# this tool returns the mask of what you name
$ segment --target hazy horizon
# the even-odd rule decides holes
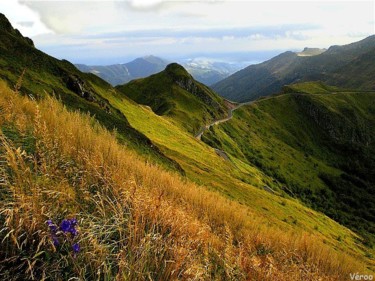
[[[55,57],[77,63],[102,65],[128,62],[138,57],[152,55],[171,60],[180,60],[198,57],[210,58],[214,60],[233,62],[239,61],[260,62],[286,50],[298,51],[306,47],[327,48],[332,45],[341,45],[357,41],[375,33],[374,26],[374,1],[368,1],[298,1],[189,1],[137,0],[69,1],[12,0],[0,3],[0,11],[6,15],[14,26],[26,36],[32,38],[37,48]]]

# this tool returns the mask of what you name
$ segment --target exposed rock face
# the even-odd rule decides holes
[[[80,78],[79,76],[75,75],[71,75],[66,78],[66,84],[67,88],[88,101],[96,103],[108,113],[110,114],[110,107],[108,101],[96,97],[95,94],[94,90],[90,89],[90,87],[85,85],[85,81]]]
[[[94,103],[95,99],[93,95],[85,86],[85,82],[77,76],[69,76],[66,83],[67,87],[72,91],[77,94],[89,101]]]

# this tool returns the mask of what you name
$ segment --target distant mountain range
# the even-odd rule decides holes
[[[147,57],[138,58],[130,62],[122,64],[116,64],[104,66],[96,65],[92,66],[81,64],[76,64],[76,67],[80,70],[87,73],[92,73],[100,77],[108,82],[114,86],[126,83],[134,79],[139,78],[146,77],[161,71],[170,63],[163,59],[153,56],[145,56]]]
[[[138,78],[143,78],[159,72],[165,69],[166,66],[172,62],[165,59],[150,55],[136,59],[128,63],[108,65],[107,66],[97,65],[92,66],[83,64],[76,64],[76,67],[81,71],[95,74],[114,86],[121,85]],[[195,58],[193,59],[189,59],[179,62],[196,80],[206,85],[211,85],[227,77],[247,65],[240,63],[231,63],[221,62],[200,58]]]
[[[365,90],[375,89],[375,81],[372,74],[375,72],[375,67],[372,61],[375,61],[375,34],[361,41],[342,46],[331,46],[328,50],[312,49],[306,48],[303,52],[297,53],[289,51],[281,54],[263,63],[249,66],[244,69],[237,72],[212,86],[212,88],[225,98],[235,101],[248,101],[253,100],[261,96],[265,96],[279,92],[284,85],[306,81],[322,81],[331,85],[335,85],[346,88],[353,88]]]

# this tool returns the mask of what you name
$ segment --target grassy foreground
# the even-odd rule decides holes
[[[4,280],[67,280],[72,277],[87,280],[308,280],[347,280],[350,272],[365,272],[364,263],[324,244],[318,236],[279,228],[268,224],[262,217],[255,216],[248,208],[162,170],[141,161],[136,155],[117,143],[115,133],[108,132],[91,117],[67,110],[57,101],[49,97],[39,102],[20,96],[1,82],[0,87],[1,164],[0,203],[0,277]],[[72,218],[77,218],[79,234],[73,239],[81,248],[78,253],[71,252],[71,236],[60,234],[61,239],[59,245],[54,245],[51,232],[46,222],[50,220],[57,223]]]

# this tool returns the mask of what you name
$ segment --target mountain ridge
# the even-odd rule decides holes
[[[368,64],[368,59],[373,58],[373,54],[375,47],[375,34],[360,41],[341,46],[332,46],[325,51],[317,55],[311,56],[298,56],[298,54],[288,51],[260,64],[250,66],[211,86],[217,93],[230,100],[237,101],[246,101],[253,100],[261,96],[265,96],[279,92],[284,85],[306,81],[315,81],[320,80],[332,85],[339,85],[342,87],[354,87],[350,83],[352,76],[348,69],[352,69],[352,64],[356,62],[358,64],[357,69],[361,67],[368,73],[366,77],[360,75],[360,72],[357,76],[356,88],[373,90],[374,80],[367,81],[372,71],[373,73],[373,67]],[[369,56],[359,62],[358,59],[364,56]]]

